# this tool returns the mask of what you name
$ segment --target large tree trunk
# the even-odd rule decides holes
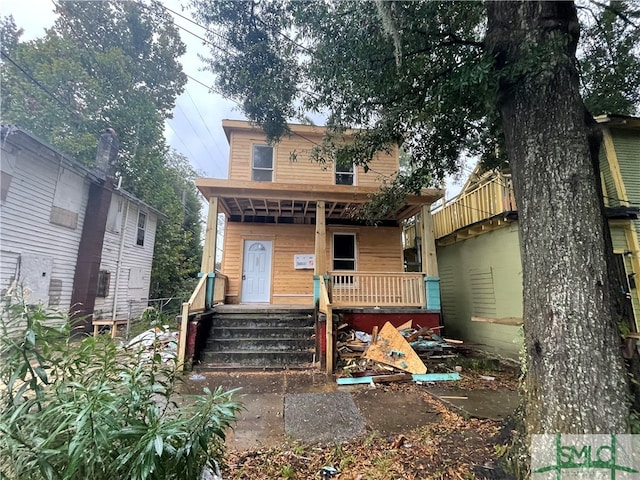
[[[503,76],[499,88],[499,105],[519,212],[523,274],[526,362],[525,401],[527,433],[622,433],[628,430],[628,389],[615,318],[615,311],[607,265],[608,244],[597,167],[597,149],[589,148],[598,142],[580,96],[575,54],[579,26],[573,2],[488,2],[487,48],[496,56],[495,68]]]

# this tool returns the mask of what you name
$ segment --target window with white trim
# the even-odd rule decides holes
[[[144,246],[147,216],[145,212],[139,211],[137,227],[136,245],[140,246]]]
[[[356,236],[352,233],[333,233],[333,256],[332,263],[334,271],[356,271]],[[345,284],[350,285],[355,281],[352,275],[339,275],[334,275],[334,284]]]
[[[269,182],[273,182],[273,147],[268,145],[253,145],[252,164],[252,181]]]
[[[347,165],[343,165],[335,164],[335,185],[355,185],[354,164]]]
[[[334,233],[333,238],[333,270],[349,270],[354,271],[356,268],[356,238],[354,233]]]

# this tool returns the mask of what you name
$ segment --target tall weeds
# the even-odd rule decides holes
[[[224,392],[219,388],[194,397],[180,397],[176,391],[181,377],[172,365],[163,364],[158,352],[145,362],[134,352],[119,348],[109,339],[71,339],[72,327],[67,314],[27,305],[19,295],[3,304],[0,322],[0,477],[10,479],[144,480],[149,479],[199,479],[204,467],[223,461],[225,432],[233,423],[241,406],[235,399],[234,391]]]

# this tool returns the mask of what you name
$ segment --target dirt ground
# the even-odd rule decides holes
[[[392,390],[412,391],[424,396],[429,408],[439,413],[431,424],[391,437],[385,437],[374,431],[370,431],[358,439],[327,446],[307,445],[293,441],[287,441],[273,448],[249,451],[228,450],[223,475],[224,480],[239,479],[325,479],[332,478],[344,480],[441,479],[445,480],[468,479],[508,479],[513,477],[504,474],[498,464],[499,459],[505,450],[505,440],[509,435],[501,422],[464,417],[427,392],[424,387],[413,383],[391,383],[381,387]],[[504,389],[515,390],[517,386],[517,371],[495,365],[475,364],[464,363],[462,367],[462,381],[452,383],[451,388],[471,390],[480,389]],[[491,376],[495,380],[487,381],[483,376]]]

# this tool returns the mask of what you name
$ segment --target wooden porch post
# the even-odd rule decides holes
[[[440,291],[434,232],[433,218],[430,211],[430,205],[423,205],[421,212],[421,253],[422,271],[424,275],[426,301],[424,306],[430,310],[440,311]]]
[[[316,204],[316,220],[315,243],[315,258],[314,275],[323,275],[327,272],[326,265],[326,230],[325,207],[325,201],[318,201]]]
[[[209,206],[203,251],[201,266],[201,270],[202,274],[213,273],[215,270],[216,248],[217,236],[218,204],[218,197],[211,197],[209,200]]]
[[[435,238],[433,220],[430,210],[430,205],[423,205],[421,211],[421,230],[420,234],[421,238],[421,252],[422,272],[429,277],[438,277],[438,269],[435,244]]]
[[[325,201],[318,201],[316,204],[316,220],[315,243],[315,257],[314,274],[317,278],[316,282],[320,283],[320,303],[322,300],[323,296],[327,296],[326,284],[324,282],[324,276],[327,271],[326,264],[326,226]],[[333,339],[333,324],[331,303],[326,306],[325,342],[326,348],[326,370],[327,374],[333,374],[333,354],[334,350]]]

